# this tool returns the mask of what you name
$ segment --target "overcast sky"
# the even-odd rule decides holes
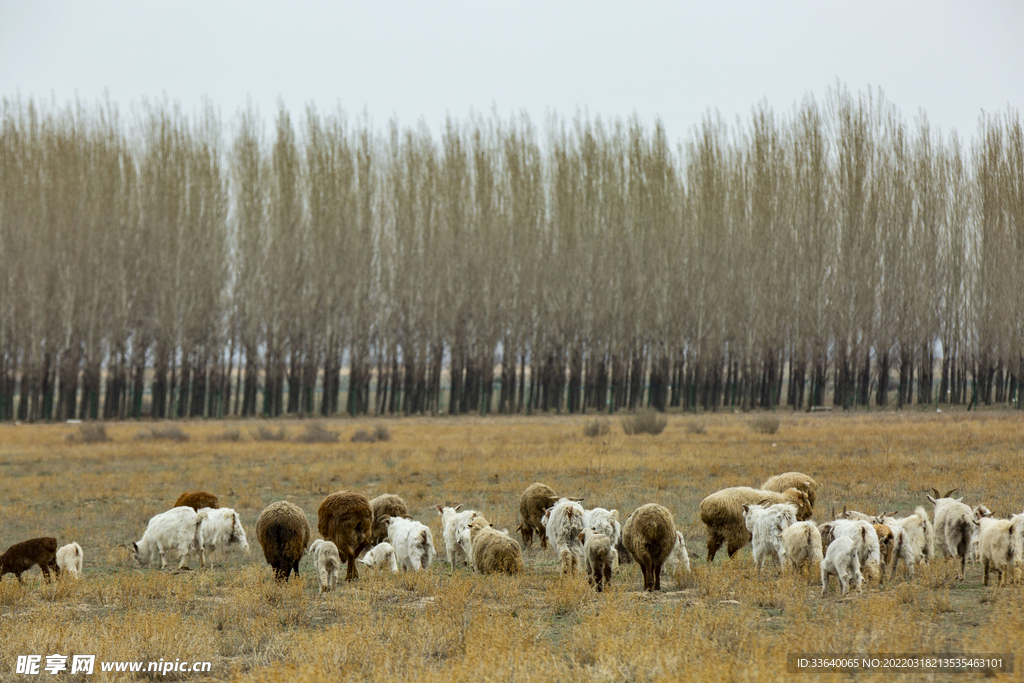
[[[297,115],[309,101],[326,110],[340,105],[353,115],[366,111],[378,127],[394,116],[409,126],[422,119],[436,132],[447,114],[463,118],[472,110],[503,114],[526,109],[539,125],[549,110],[571,118],[579,107],[604,117],[638,115],[648,123],[660,115],[671,139],[684,138],[707,110],[719,110],[730,122],[763,98],[777,110],[788,110],[808,92],[820,98],[837,79],[856,92],[879,86],[910,122],[923,108],[935,126],[973,136],[980,111],[999,112],[1024,106],[1024,1],[887,1],[627,2],[387,2],[372,0],[354,3],[256,2],[41,2],[0,0],[0,97],[96,101],[106,93],[124,109],[146,97],[178,101],[189,112],[207,95],[229,121],[250,96],[266,118],[272,118],[279,98]]]

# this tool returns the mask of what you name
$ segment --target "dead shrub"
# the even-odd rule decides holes
[[[375,443],[377,440],[374,435],[363,429],[358,429],[349,440],[353,443]]]
[[[164,427],[156,427],[138,432],[134,437],[135,440],[159,440],[180,442],[189,441],[189,435],[176,426],[168,426]]]
[[[83,424],[78,427],[78,432],[69,434],[64,438],[70,442],[89,444],[107,442],[111,441],[103,424]]]
[[[389,441],[391,437],[390,433],[388,429],[385,425],[377,425],[374,430],[374,434],[373,434],[377,441]]]
[[[693,419],[685,421],[685,429],[687,433],[695,435],[702,435],[707,433],[707,424],[702,420]]]
[[[241,438],[240,430],[236,429],[231,429],[216,435],[212,435],[208,437],[208,441],[213,442],[238,442]]]
[[[757,433],[770,435],[776,433],[780,427],[781,421],[779,418],[773,415],[764,415],[752,419],[750,423],[750,428]]]
[[[592,438],[607,435],[610,431],[610,422],[606,419],[600,418],[596,418],[585,423],[583,430],[584,437]]]
[[[631,435],[646,434],[657,435],[661,433],[667,425],[667,419],[653,410],[647,409],[642,409],[630,416],[624,417],[621,421],[623,430],[626,435]]]
[[[263,426],[259,426],[255,430],[251,430],[250,434],[253,440],[263,442],[275,442],[284,441],[287,437],[287,432],[283,427],[275,431]]]
[[[308,444],[317,443],[333,443],[338,441],[340,433],[328,430],[318,423],[307,425],[302,433],[295,437],[295,442]]]

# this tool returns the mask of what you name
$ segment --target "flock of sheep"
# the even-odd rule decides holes
[[[959,558],[959,578],[963,579],[967,558],[983,562],[985,586],[994,570],[1000,583],[1020,581],[1024,549],[1024,514],[997,520],[983,504],[973,508],[933,489],[934,525],[924,507],[903,518],[894,513],[871,515],[845,509],[829,523],[810,522],[819,485],[806,474],[790,472],[769,478],[760,488],[732,487],[713,493],[700,503],[699,516],[707,528],[707,559],[709,564],[724,544],[730,557],[750,542],[758,574],[770,557],[784,570],[801,572],[803,565],[819,563],[823,596],[827,593],[831,577],[836,576],[844,595],[852,586],[861,592],[865,570],[871,580],[884,581],[887,568],[892,579],[901,560],[912,579],[916,564],[941,556]],[[319,506],[316,527],[322,538],[313,540],[305,512],[290,501],[273,502],[261,512],[255,528],[265,558],[278,580],[287,580],[307,553],[312,556],[321,594],[333,589],[343,563],[347,563],[346,580],[358,578],[357,562],[369,568],[416,571],[428,568],[436,555],[430,527],[409,517],[406,503],[396,494],[383,494],[371,500],[358,492],[341,491],[328,495]],[[545,484],[535,483],[528,487],[519,500],[520,532],[526,548],[537,534],[542,548],[552,547],[565,574],[583,570],[598,591],[607,586],[620,562],[636,562],[642,570],[644,590],[659,591],[662,571],[676,575],[691,568],[685,542],[668,509],[653,502],[640,506],[620,525],[618,511],[601,508],[584,509],[581,499],[561,496]],[[176,550],[179,569],[187,569],[190,556],[198,554],[201,567],[207,564],[207,554],[234,547],[250,551],[239,515],[206,491],[181,495],[173,508],[150,519],[143,537],[131,546],[138,563],[167,565],[166,552]],[[524,570],[522,549],[506,530],[494,528],[480,512],[449,503],[437,506],[448,564],[453,569],[466,564],[477,572],[514,574]],[[48,581],[51,569],[78,577],[84,556],[77,542],[58,548],[54,538],[44,536],[12,545],[0,558],[0,577],[12,571],[20,581],[23,572],[37,564]]]

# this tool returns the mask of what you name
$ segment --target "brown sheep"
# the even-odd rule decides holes
[[[370,505],[373,513],[372,546],[388,540],[388,522],[387,517],[408,517],[408,510],[405,501],[396,494],[383,494],[371,500]]]
[[[20,583],[23,583],[22,574],[34,565],[38,565],[46,581],[50,581],[50,569],[54,570],[56,576],[60,577],[60,569],[56,561],[57,541],[52,537],[40,537],[17,543],[9,547],[0,558],[0,581],[5,573],[14,573]]]
[[[521,518],[521,522],[517,529],[522,534],[524,547],[532,546],[534,532],[539,535],[541,547],[546,549],[547,543],[545,528],[541,521],[546,510],[555,504],[560,498],[550,487],[541,483],[534,483],[529,486],[521,496],[519,506]]]
[[[346,580],[351,581],[357,578],[356,559],[365,550],[372,546],[372,530],[374,517],[370,502],[365,495],[348,491],[338,491],[327,496],[318,508],[318,530],[325,539],[333,542],[338,547],[340,558],[348,563]]]
[[[524,564],[520,547],[517,542],[506,534],[494,529],[485,518],[479,516],[474,518],[468,526],[471,541],[472,561],[476,570],[484,574],[497,573],[514,574],[524,571]]]
[[[609,586],[612,577],[613,553],[611,540],[604,534],[597,533],[594,528],[585,528],[578,536],[579,540],[583,545],[586,571],[590,585],[595,586],[598,592],[602,592],[602,580],[605,586]]]
[[[881,576],[884,580],[884,570],[890,567],[893,563],[894,552],[896,549],[896,538],[889,526],[881,524],[872,524],[878,537],[881,557],[881,563],[883,570]]]
[[[816,494],[819,486],[815,480],[807,475],[799,472],[788,472],[768,478],[761,486],[760,489],[781,493],[792,487],[803,492],[807,495],[812,511],[816,501]]]
[[[731,557],[751,540],[751,535],[745,524],[743,513],[743,505],[790,503],[797,505],[797,520],[802,521],[808,519],[813,512],[807,494],[797,489],[789,489],[782,493],[743,487],[733,487],[721,490],[706,497],[700,504],[700,519],[707,527],[707,562],[711,564],[718,549],[727,542],[727,554]]]
[[[311,534],[310,527],[305,514],[298,506],[286,501],[278,501],[267,506],[259,516],[256,526],[257,537],[267,562],[273,569],[277,580],[288,580],[293,570],[298,577],[299,571],[299,564],[309,544]]]
[[[661,505],[651,503],[642,506],[633,512],[627,520],[622,529],[623,543],[634,559],[640,565],[643,575],[644,591],[660,591],[660,577],[662,566],[672,553],[676,543],[676,530],[671,512]]]
[[[198,492],[193,492],[185,493],[178,497],[173,507],[177,507],[186,506],[191,507],[197,512],[203,508],[219,509],[219,504],[217,496],[203,491]]]

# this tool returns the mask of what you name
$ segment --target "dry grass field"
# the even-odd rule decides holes
[[[958,488],[968,504],[986,503],[999,517],[1024,510],[1024,414],[1018,412],[926,413],[915,410],[899,414],[794,414],[781,411],[779,432],[769,435],[752,430],[753,415],[672,416],[661,435],[624,436],[617,418],[606,436],[584,437],[585,417],[344,420],[320,423],[341,435],[336,443],[297,443],[306,424],[284,421],[285,441],[253,440],[258,422],[184,422],[185,441],[134,438],[152,423],[109,424],[110,441],[92,444],[66,438],[79,433],[74,425],[0,425],[0,547],[43,534],[82,544],[86,558],[81,581],[45,585],[34,568],[20,587],[10,574],[0,584],[0,680],[31,680],[13,674],[17,654],[97,654],[97,660],[210,660],[211,674],[178,674],[180,680],[310,681],[321,680],[493,681],[790,680],[785,657],[789,652],[1024,652],[1024,595],[1021,587],[984,588],[980,565],[968,565],[967,580],[958,584],[952,560],[923,567],[913,582],[903,579],[844,598],[819,595],[817,577],[780,576],[774,567],[758,582],[748,547],[729,562],[722,553],[709,568],[697,508],[703,496],[729,485],[757,485],[771,474],[795,469],[812,475],[822,486],[814,519],[824,521],[831,506],[908,512],[925,501],[927,487]],[[661,594],[643,594],[637,566],[623,565],[607,593],[595,594],[581,577],[560,578],[554,554],[535,547],[526,554],[527,572],[517,577],[486,577],[446,567],[435,504],[456,500],[481,511],[496,525],[515,529],[519,493],[536,480],[562,493],[586,497],[584,505],[618,508],[624,518],[639,504],[658,501],[672,511],[693,558],[693,574],[664,582]],[[277,586],[255,540],[255,520],[265,504],[286,498],[303,508],[315,530],[317,508],[324,495],[340,489],[401,494],[414,517],[432,525],[440,559],[423,574],[373,575],[363,570],[358,581],[320,599],[308,557],[300,580]],[[252,547],[251,556],[229,554],[226,566],[180,573],[139,568],[124,545],[141,537],[150,516],[169,508],[180,492],[208,489],[240,513]],[[351,443],[351,435],[386,424],[389,441]],[[919,680],[921,675],[861,674],[858,680]],[[59,680],[121,680],[99,672]]]

